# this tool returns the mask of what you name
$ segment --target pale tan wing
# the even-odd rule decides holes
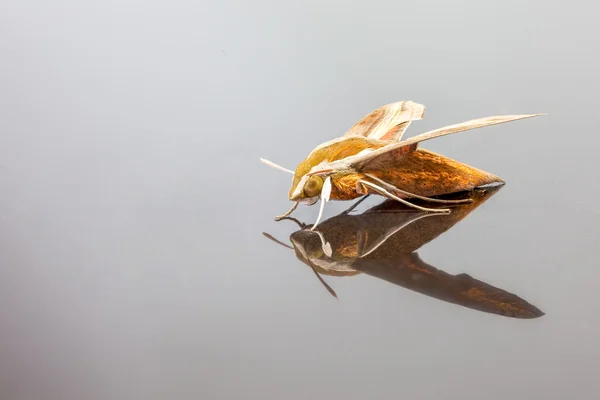
[[[350,167],[356,169],[360,169],[373,161],[382,157],[386,159],[390,158],[397,158],[402,156],[408,152],[413,151],[420,142],[442,136],[463,131],[504,123],[517,120],[535,117],[544,114],[531,114],[529,115],[518,115],[498,116],[476,119],[430,131],[416,136],[400,142],[391,144],[369,152],[362,152],[354,156],[349,157],[343,160],[333,162],[327,167],[330,169],[344,169]]]
[[[463,131],[489,126],[505,123],[513,121],[535,117],[544,114],[529,114],[527,115],[516,115],[496,116],[476,119],[457,124],[444,127],[418,135],[401,142],[407,145],[420,142],[442,136]]]
[[[403,133],[408,127],[411,121],[422,119],[425,111],[425,106],[411,101],[402,101],[382,106],[360,120],[345,133],[344,137],[353,136],[361,136],[379,140],[397,141],[401,139]]]

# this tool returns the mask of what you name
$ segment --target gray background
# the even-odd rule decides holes
[[[0,10],[0,399],[362,399],[366,398],[453,399],[593,399],[598,395],[600,360],[599,273],[596,253],[600,230],[598,168],[600,37],[597,8],[589,1],[240,1],[64,0],[46,1],[2,0]],[[326,278],[341,298],[334,301],[291,251],[276,246],[261,235],[264,230],[284,240],[294,229],[291,223],[272,223],[272,216],[286,210],[290,176],[259,164],[261,155],[293,169],[317,143],[339,136],[358,119],[380,105],[401,99],[427,104],[426,119],[410,126],[409,135],[476,117],[507,113],[548,112],[548,116],[429,141],[425,147],[502,176],[508,185],[458,226],[419,251],[425,261],[454,274],[463,272],[523,296],[548,314],[537,320],[515,320],[476,312],[429,298],[370,277]],[[297,214],[304,222],[314,222],[316,207],[302,207]],[[328,218],[349,204],[332,204],[325,209]]]

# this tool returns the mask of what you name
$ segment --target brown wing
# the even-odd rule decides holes
[[[481,186],[493,183],[500,183],[504,181],[497,176],[424,149],[420,149],[406,153],[395,160],[386,160],[384,169],[377,163],[368,164],[357,172],[371,175],[402,190],[422,196],[429,197],[469,190]],[[407,196],[398,194],[400,198]]]
[[[358,259],[352,266],[359,271],[379,278],[422,294],[479,311],[511,317],[528,319],[543,316],[544,312],[517,295],[491,285],[465,274],[451,275],[428,264],[421,260],[417,253],[412,253],[398,256],[392,259],[380,258]]]

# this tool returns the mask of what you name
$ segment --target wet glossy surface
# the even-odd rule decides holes
[[[293,247],[284,244],[265,232],[265,236],[294,251],[298,259],[310,267],[329,292],[337,299],[337,294],[323,279],[320,275],[341,276],[354,276],[360,273],[376,277],[429,296],[482,311],[517,318],[536,318],[545,314],[517,296],[474,279],[466,274],[450,275],[424,262],[419,258],[417,250],[449,229],[493,195],[502,186],[495,186],[450,196],[444,196],[445,200],[467,200],[471,203],[450,206],[451,214],[439,214],[416,210],[394,201],[385,202],[352,216],[357,202],[349,209],[317,226],[303,224],[294,219],[288,218],[297,222],[301,229],[291,234],[290,239]],[[439,203],[425,204],[429,207],[441,208]]]
[[[431,4],[374,1],[368,4],[316,2],[288,5],[282,2],[62,1],[5,2],[1,17],[0,114],[0,399],[21,399],[399,399],[593,399],[599,391],[600,345],[598,242],[600,238],[598,135],[599,69],[597,13],[588,2],[571,1],[567,7],[543,2],[435,2]],[[353,232],[339,227],[362,223],[361,214],[382,201],[370,197],[342,222],[332,223],[352,203],[332,201],[325,209],[331,254],[359,274],[343,277],[321,275],[339,298],[334,299],[296,253],[265,238],[263,231],[288,244],[303,244],[313,264],[332,269],[322,241],[304,237],[292,221],[273,222],[273,217],[287,210],[290,176],[259,163],[261,156],[292,169],[318,144],[340,135],[372,109],[396,100],[414,100],[428,106],[424,120],[411,124],[406,137],[453,123],[490,115],[545,112],[550,115],[431,140],[422,147],[501,176],[508,184],[459,221],[449,218],[445,226],[433,216],[413,221],[386,241],[378,240],[402,221],[398,216]],[[546,313],[539,318],[514,318],[474,309],[499,298],[492,312],[501,302]],[[301,223],[314,223],[318,207],[300,206],[294,215]],[[402,272],[413,266],[440,282]],[[474,286],[488,296],[464,299]]]

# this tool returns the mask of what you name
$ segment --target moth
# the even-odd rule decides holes
[[[265,236],[294,251],[299,260],[311,268],[319,280],[336,299],[336,293],[320,275],[336,277],[348,277],[364,274],[437,299],[476,310],[516,318],[535,318],[544,315],[541,310],[516,295],[464,274],[453,275],[436,268],[422,260],[417,253],[419,249],[456,225],[498,191],[502,186],[475,189],[471,192],[445,196],[452,199],[470,199],[471,203],[451,204],[452,214],[431,213],[418,210],[392,200],[388,200],[359,214],[342,213],[323,222],[318,230],[310,230],[304,225],[290,236],[291,246],[278,241],[269,235]],[[485,258],[475,260],[479,262],[487,262]]]
[[[476,187],[504,181],[497,176],[424,149],[418,149],[419,142],[454,133],[537,116],[541,114],[495,116],[476,119],[444,127],[402,140],[402,135],[412,122],[423,118],[426,106],[410,101],[401,101],[382,106],[358,121],[341,137],[320,144],[293,171],[261,158],[262,163],[294,175],[288,197],[294,204],[289,211],[275,218],[279,220],[290,215],[300,203],[312,205],[321,199],[321,205],[317,219],[312,229],[316,228],[322,216],[325,203],[331,200],[352,200],[366,195],[377,194],[422,211],[445,213],[451,212],[448,208],[430,208],[417,205],[406,199],[418,199],[440,203],[451,204],[457,201],[435,199],[440,195],[470,190]]]

